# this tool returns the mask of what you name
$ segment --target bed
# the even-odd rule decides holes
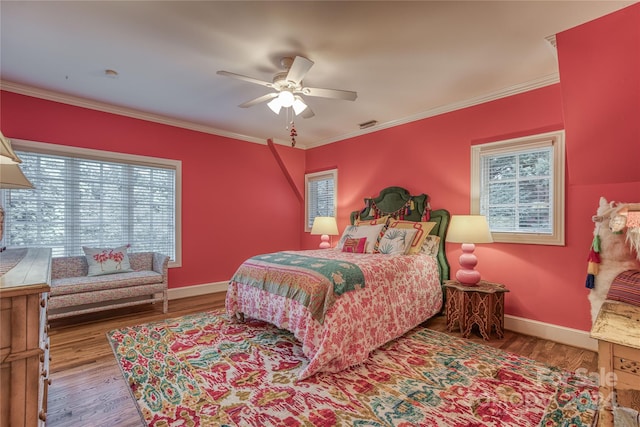
[[[299,379],[304,379],[318,372],[337,372],[365,361],[372,350],[400,336],[441,311],[443,304],[443,281],[449,279],[449,265],[443,248],[450,216],[445,209],[430,210],[428,195],[412,196],[405,188],[388,186],[377,197],[365,199],[365,208],[350,215],[352,225],[346,228],[336,248],[300,251],[288,251],[258,255],[243,262],[230,281],[226,299],[226,311],[229,316],[241,321],[245,316],[269,322],[282,329],[291,331],[300,342],[308,363],[300,369]],[[385,243],[402,231],[410,255],[391,250]],[[363,243],[359,232],[372,233],[377,230],[379,235],[378,240],[369,238],[368,254],[357,251],[355,242]]]

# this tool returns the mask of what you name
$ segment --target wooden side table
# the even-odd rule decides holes
[[[498,338],[504,338],[504,294],[510,291],[503,285],[485,281],[481,281],[475,286],[464,285],[454,280],[445,281],[446,295],[446,324],[448,332],[458,328],[461,332],[463,337],[468,338],[474,325],[478,326],[480,333],[485,340],[489,340],[492,329],[495,329]]]

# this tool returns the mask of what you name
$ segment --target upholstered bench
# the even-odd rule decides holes
[[[140,252],[128,254],[130,265],[132,271],[92,276],[88,276],[89,267],[85,256],[56,257],[52,258],[51,275],[51,286],[48,315],[48,319],[53,319],[80,314],[149,303],[163,302],[163,313],[167,313],[168,305],[167,291],[168,287],[168,267],[169,257],[156,252]]]

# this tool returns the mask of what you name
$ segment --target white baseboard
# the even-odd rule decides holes
[[[512,331],[553,341],[572,346],[598,352],[597,340],[590,338],[589,332],[574,329],[509,315],[505,315],[505,328]],[[170,300],[203,295],[211,293],[226,292],[228,285],[228,281],[223,281],[170,289],[168,291],[168,296]]]
[[[541,322],[509,315],[505,315],[505,328],[512,331],[553,341],[564,344],[597,352],[598,348],[597,340],[591,338],[589,332],[565,327]]]
[[[228,281],[221,282],[216,282],[177,288],[172,288],[168,289],[168,296],[169,300],[177,299],[221,292],[226,292],[228,287]]]

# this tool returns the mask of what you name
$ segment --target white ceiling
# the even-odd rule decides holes
[[[1,34],[0,78],[4,89],[92,106],[97,105],[156,120],[253,141],[271,139],[288,144],[287,116],[277,116],[263,103],[244,110],[237,105],[269,92],[269,88],[217,75],[215,71],[224,70],[270,81],[279,68],[282,56],[304,56],[316,62],[304,79],[305,86],[351,90],[359,93],[356,102],[316,98],[305,98],[315,113],[312,119],[296,119],[298,147],[311,147],[361,134],[358,124],[377,119],[378,126],[367,131],[413,120],[496,97],[559,81],[556,52],[545,38],[634,3],[629,1],[409,1],[297,1],[283,2],[261,1],[0,1]],[[118,71],[118,78],[105,77],[106,68]]]

